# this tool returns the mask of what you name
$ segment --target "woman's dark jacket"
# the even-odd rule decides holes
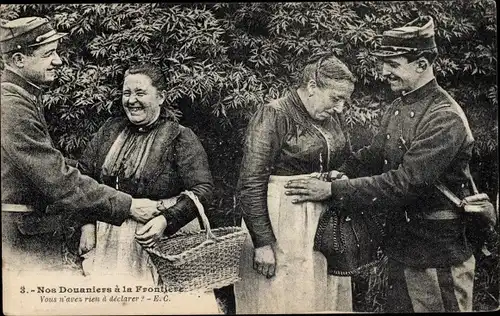
[[[350,153],[350,144],[341,127],[341,118],[336,115],[322,122],[313,120],[307,112],[295,90],[291,90],[286,96],[260,107],[248,124],[243,150],[243,156],[237,190],[237,207],[243,218],[252,238],[255,247],[259,247],[273,243],[276,239],[273,232],[268,214],[267,203],[267,195],[268,183],[270,175],[277,175],[286,176],[333,170],[340,166]],[[323,133],[318,132],[314,126],[322,129]]]
[[[163,122],[154,125],[159,129],[151,148],[146,164],[139,180],[127,179],[120,182],[120,189],[130,194],[135,198],[148,198],[154,200],[167,199],[178,195],[185,190],[190,190],[197,196],[206,209],[211,202],[213,191],[213,182],[208,163],[207,155],[196,135],[188,128],[165,118],[159,118]],[[102,126],[88,145],[79,162],[79,167],[83,173],[87,174],[100,181],[115,186],[114,179],[108,179],[101,175],[101,168],[110,148],[122,130],[131,123],[125,118],[114,118],[109,120]],[[168,224],[165,234],[171,235],[195,218],[198,213],[195,205],[187,196],[181,196],[175,205],[169,208],[165,215]],[[141,132],[142,128],[136,131]]]

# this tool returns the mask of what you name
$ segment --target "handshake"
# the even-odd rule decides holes
[[[137,199],[135,197],[132,201],[130,209],[130,217],[134,220],[140,223],[145,223],[157,216],[161,213],[157,206],[158,206],[158,202],[145,198],[141,198]]]
[[[158,216],[166,208],[159,202],[144,198],[137,199],[133,198],[132,201],[129,213],[130,217],[137,222],[144,224],[135,232],[135,239],[142,247],[153,247],[162,236],[167,226],[167,222],[164,216]],[[96,226],[94,222],[81,226],[81,234],[78,252],[82,256],[96,247]]]

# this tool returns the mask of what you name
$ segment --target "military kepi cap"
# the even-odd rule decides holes
[[[403,55],[409,53],[432,49],[436,48],[434,33],[434,23],[432,17],[428,16],[422,16],[408,23],[402,27],[396,28],[383,32],[381,45],[378,50],[371,52],[372,55],[380,57],[390,57]]]
[[[24,17],[9,21],[3,20],[0,26],[0,48],[3,53],[22,50],[28,47],[35,47],[55,41],[68,34],[66,33],[61,33],[56,31],[51,24],[48,19],[40,17]]]

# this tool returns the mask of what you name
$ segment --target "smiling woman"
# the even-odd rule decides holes
[[[86,258],[83,263],[85,272],[97,280],[118,279],[122,282],[131,281],[133,285],[154,286],[159,285],[157,273],[144,248],[154,246],[157,240],[165,235],[169,236],[181,229],[200,229],[196,220],[197,207],[189,197],[179,194],[186,190],[193,192],[207,209],[212,197],[213,183],[205,151],[195,134],[189,129],[171,120],[165,104],[166,98],[166,80],[160,69],[151,65],[140,65],[126,70],[124,78],[122,104],[126,117],[113,118],[103,125],[89,144],[80,161],[81,171],[106,184],[138,198],[146,198],[157,201],[163,213],[143,225],[129,219],[120,226],[115,226],[89,218],[85,219],[89,224],[83,225],[79,251]],[[199,295],[212,303],[210,313],[219,313],[214,294],[210,291]],[[191,306],[198,305],[195,300]]]
[[[141,73],[143,69],[137,68],[133,68],[126,71],[123,87],[122,103],[125,112],[130,122],[136,125],[149,125],[156,121],[160,115],[161,109],[160,105],[164,103],[166,94],[164,88],[166,84],[162,73],[156,73],[154,72],[147,75]]]

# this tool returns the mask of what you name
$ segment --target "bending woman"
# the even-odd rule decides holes
[[[285,97],[271,102],[259,108],[248,125],[238,186],[237,205],[243,216],[244,223],[249,233],[242,257],[240,271],[242,279],[235,287],[237,313],[253,314],[262,313],[292,313],[352,310],[351,285],[350,277],[327,276],[327,260],[321,253],[313,251],[313,243],[319,217],[325,206],[319,203],[292,204],[290,197],[286,196],[284,186],[288,180],[338,168],[350,153],[350,144],[341,127],[341,114],[345,102],[349,99],[354,89],[355,78],[345,65],[333,55],[305,66],[301,87],[290,89]]]

